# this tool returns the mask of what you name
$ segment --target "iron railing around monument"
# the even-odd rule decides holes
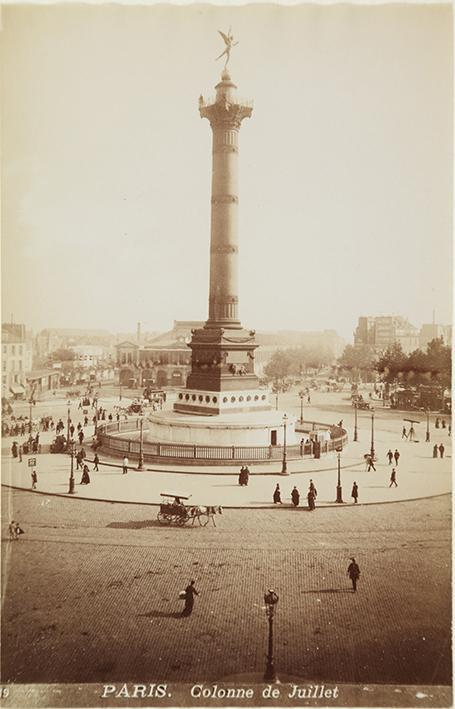
[[[274,461],[283,459],[283,445],[253,446],[223,446],[165,443],[143,441],[143,451],[144,460],[159,462],[179,461],[192,462],[203,461],[218,464],[241,461],[246,462]],[[125,421],[113,422],[98,425],[97,436],[99,447],[107,453],[122,455],[139,456],[140,450],[140,441],[135,438],[122,438],[121,433],[139,431],[139,419]],[[324,454],[342,448],[346,445],[348,438],[346,430],[337,428],[337,435],[329,440],[320,442],[320,453]],[[297,459],[314,455],[314,442],[303,442],[286,447],[288,459]],[[307,433],[316,430],[328,430],[332,428],[325,423],[306,421],[303,426],[299,427],[298,432]]]

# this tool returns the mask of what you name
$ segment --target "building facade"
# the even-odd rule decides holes
[[[174,321],[174,326],[171,330],[152,339],[146,346],[130,341],[121,342],[116,346],[117,354],[117,365],[119,372],[119,381],[122,386],[137,387],[152,387],[156,388],[185,386],[188,375],[191,370],[191,351],[187,344],[191,338],[191,331],[204,324],[199,321]]]
[[[396,343],[400,344],[403,350],[407,354],[419,348],[419,333],[418,329],[401,316],[393,315],[385,316],[365,316],[359,317],[357,327],[354,333],[354,344],[359,345],[369,345],[379,350],[384,350],[388,347]]]
[[[32,368],[32,344],[30,338],[27,337],[25,325],[12,323],[10,324],[2,324],[2,397],[20,397],[25,395],[27,382],[26,376]]]

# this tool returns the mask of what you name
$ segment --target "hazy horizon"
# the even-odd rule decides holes
[[[333,329],[349,342],[360,315],[399,314],[418,327],[433,320],[444,325],[452,322],[452,7],[440,5],[340,6],[41,6],[3,6],[2,83],[3,212],[2,217],[2,320],[22,322],[35,331],[56,327],[92,328],[129,333],[139,320],[144,330],[166,331],[175,320],[207,319],[210,223],[211,129],[198,115],[198,95],[212,96],[223,65],[213,60],[224,48],[217,31],[231,26],[239,45],[233,50],[230,68],[240,96],[254,100],[253,117],[243,122],[240,134],[240,211],[239,218],[240,320],[258,331]]]

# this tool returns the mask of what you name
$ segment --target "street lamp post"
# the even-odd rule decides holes
[[[32,432],[32,407],[35,403],[35,402],[32,395],[29,400],[29,434],[31,438]]]
[[[140,444],[139,457],[137,469],[139,470],[143,470],[144,466],[143,451],[143,417],[141,414],[139,418],[140,430],[140,438],[139,440]]]
[[[337,472],[338,472],[336,492],[336,503],[343,503],[342,495],[341,476],[341,454],[342,448],[337,449]]]
[[[74,443],[72,440],[70,445],[71,465],[70,470],[69,487],[68,494],[75,494],[75,490],[74,469]]]
[[[303,404],[305,393],[302,391],[299,392],[300,402],[300,424],[303,424]]]
[[[67,450],[69,450],[70,442],[70,431],[71,419],[70,415],[71,411],[71,402],[69,399],[67,402],[68,411],[67,409],[67,447],[66,445]]]
[[[281,474],[286,475],[288,474],[287,467],[287,421],[288,419],[287,414],[283,414],[283,450],[282,467]]]
[[[264,681],[276,681],[276,673],[274,665],[273,648],[273,622],[275,607],[279,599],[277,594],[271,589],[264,595],[264,598],[266,613],[269,624],[268,645],[268,649],[266,669],[264,675]]]
[[[355,409],[355,416],[354,433],[353,440],[354,442],[358,442],[358,430],[357,421],[358,409],[358,405],[356,402],[354,407]]]
[[[373,461],[374,461],[375,457],[374,438],[374,422],[375,412],[373,407],[372,411],[371,420],[371,445],[370,454]]]
[[[430,442],[430,412],[427,408],[426,413],[427,421],[426,438],[426,442]]]

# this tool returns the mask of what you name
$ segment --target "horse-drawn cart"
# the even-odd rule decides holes
[[[192,495],[181,495],[166,493],[160,493],[164,499],[160,506],[157,518],[160,524],[165,525],[175,524],[181,527],[191,520],[193,526],[197,519],[200,526],[206,526],[211,519],[214,526],[216,526],[214,518],[216,513],[222,513],[222,508],[219,506],[205,506],[185,504],[183,501],[188,501]]]

